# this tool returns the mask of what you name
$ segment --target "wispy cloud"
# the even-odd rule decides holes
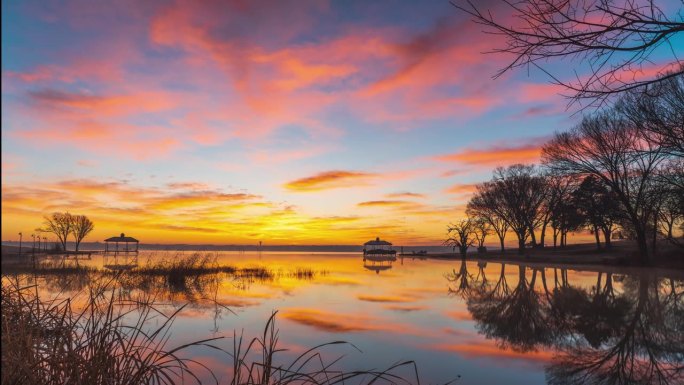
[[[414,202],[398,200],[378,200],[374,201],[366,201],[358,203],[357,206],[362,207],[392,207],[412,205],[415,204]]]
[[[287,308],[282,310],[279,314],[284,319],[322,331],[332,333],[366,332],[371,331],[387,332],[404,334],[423,335],[429,334],[429,331],[419,329],[410,325],[397,323],[390,320],[368,315],[341,313],[309,308]]]
[[[468,343],[446,344],[438,344],[430,346],[429,348],[456,353],[468,358],[488,358],[496,360],[508,360],[525,361],[531,364],[545,363],[551,361],[554,355],[552,352],[545,351],[529,352],[517,352],[510,349],[502,348],[488,342],[471,341]]]
[[[413,297],[396,296],[386,295],[368,295],[364,294],[362,295],[358,295],[357,298],[362,301],[372,302],[399,303],[408,302],[412,302],[416,299]]]
[[[384,195],[388,198],[426,198],[426,195],[421,193],[407,192],[399,192],[395,193],[391,193]]]
[[[548,138],[545,137],[537,137],[526,140],[518,140],[513,144],[497,144],[486,146],[482,148],[468,148],[450,154],[438,155],[432,158],[440,162],[458,163],[463,165],[488,167],[497,166],[503,166],[516,163],[529,163],[538,162],[541,154],[541,148]]]
[[[476,191],[477,189],[477,184],[456,184],[449,187],[445,190],[446,193],[455,194],[470,194]]]
[[[336,170],[318,173],[312,176],[302,178],[291,181],[283,185],[289,190],[299,192],[305,192],[318,191],[330,189],[356,187],[360,185],[365,185],[378,174],[364,172]]]

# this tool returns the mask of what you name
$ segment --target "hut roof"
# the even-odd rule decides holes
[[[112,237],[105,239],[105,242],[139,242],[138,240],[132,237],[128,237],[123,233],[118,237]]]
[[[391,246],[392,244],[392,243],[382,240],[378,239],[380,238],[378,237],[375,238],[377,239],[366,242],[364,245],[386,245]]]

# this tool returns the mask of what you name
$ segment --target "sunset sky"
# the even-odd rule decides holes
[[[492,76],[512,58],[482,53],[501,45],[500,39],[485,33],[445,0],[425,2],[225,1],[117,1],[101,2],[77,1],[2,1],[2,240],[18,239],[17,232],[29,234],[42,223],[42,216],[58,210],[90,216],[96,228],[86,241],[97,241],[124,231],[146,243],[291,244],[357,244],[377,236],[405,245],[442,244],[448,222],[460,218],[474,184],[490,178],[493,167],[538,160],[540,146],[554,131],[569,129],[580,116],[540,72],[515,71],[493,81]],[[549,63],[565,80],[581,75],[582,63]],[[681,35],[675,46],[684,47]]]

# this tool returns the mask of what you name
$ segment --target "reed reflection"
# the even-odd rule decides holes
[[[545,367],[548,384],[680,384],[684,379],[684,281],[656,276],[652,271],[636,275],[620,275],[604,271],[596,272],[596,283],[588,288],[569,282],[567,270],[501,264],[497,278],[487,278],[484,264],[478,265],[478,274],[470,274],[465,260],[459,269],[445,276],[450,285],[449,292],[463,297],[480,333],[495,340],[500,348],[525,353],[542,349],[553,351],[553,358]],[[510,273],[517,277],[517,282],[509,284]],[[546,274],[553,271],[553,281],[549,282]]]

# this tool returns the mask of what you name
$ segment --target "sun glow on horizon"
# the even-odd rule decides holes
[[[168,1],[96,3],[68,0],[59,6],[37,2],[2,2],[2,240],[15,239],[18,232],[30,233],[50,213],[63,210],[90,216],[96,229],[85,241],[96,241],[122,232],[135,233],[146,242],[248,244],[261,240],[282,244],[359,244],[378,235],[404,245],[442,244],[448,223],[461,217],[474,185],[490,178],[493,167],[538,162],[541,145],[553,131],[569,127],[574,121],[558,87],[547,83],[543,73],[509,74],[496,80],[489,79],[509,59],[503,55],[482,55],[497,42],[482,38],[480,30],[446,1],[395,4],[390,12],[378,12],[377,5],[366,2],[272,2],[202,2]]]

